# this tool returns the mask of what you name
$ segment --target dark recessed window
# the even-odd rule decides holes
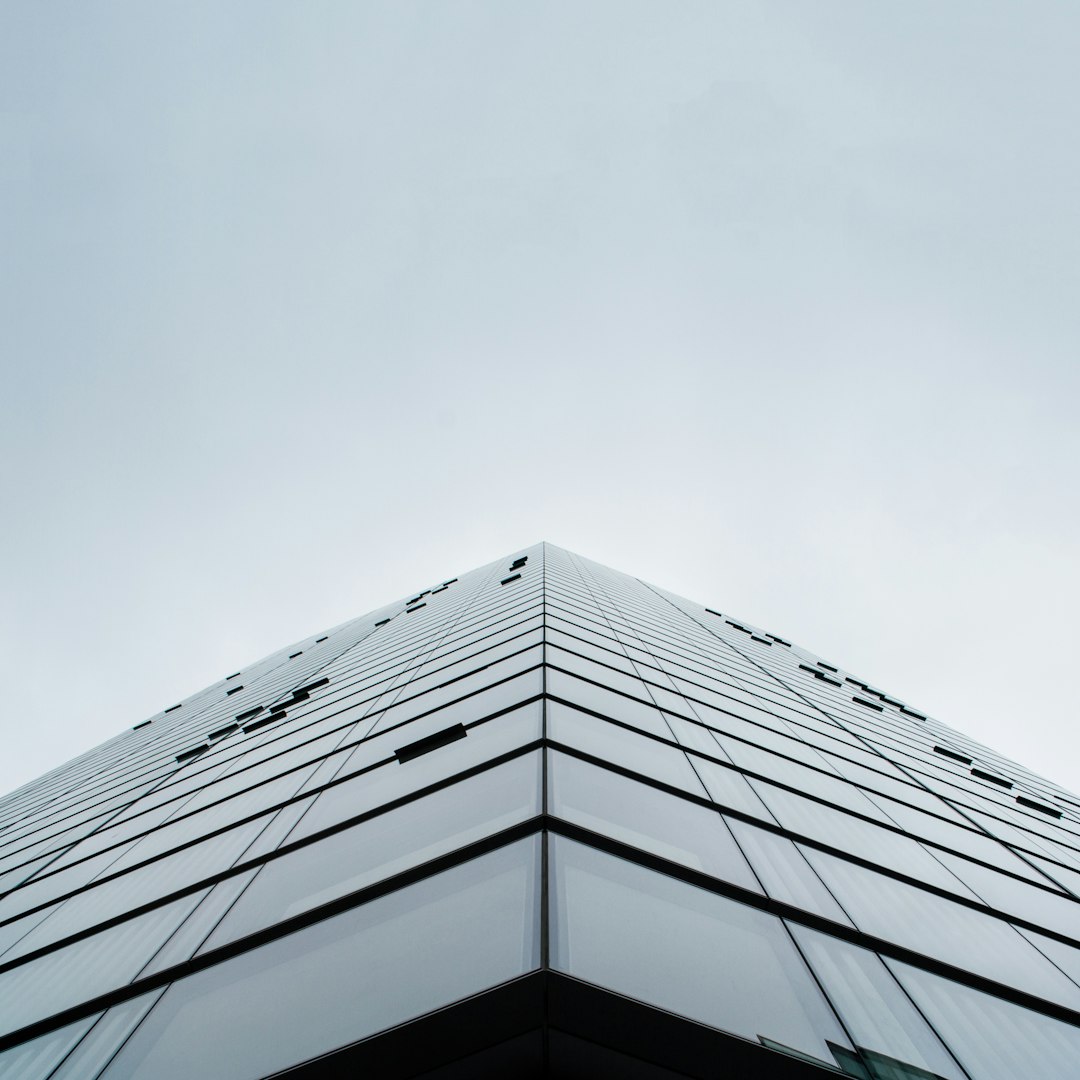
[[[976,777],[993,783],[1008,789],[1012,788],[1012,782],[1001,777],[993,775],[978,768],[971,768],[971,774]]]
[[[176,762],[183,763],[197,757],[210,748],[207,744],[204,744],[184,752],[176,756]]]
[[[426,603],[421,603],[406,609],[406,613],[412,613],[425,607],[426,607]]]
[[[230,680],[239,676],[242,673],[238,671],[226,677],[226,681]]]
[[[395,754],[401,764],[408,761],[466,737],[467,732],[464,726],[460,723],[395,750]]]
[[[389,623],[390,619],[386,618],[375,623],[375,627],[380,627]]]
[[[263,710],[263,706],[260,705],[247,710],[236,716],[235,719],[238,722],[242,722],[250,718],[259,714]]]
[[[315,643],[320,643],[325,641],[328,640],[328,635],[317,638]]]
[[[328,677],[324,677],[304,685],[293,691],[295,696],[302,693],[306,694],[325,685],[330,681]]]
[[[709,608],[705,608],[706,612],[715,616],[719,617],[723,617],[721,613]]]
[[[521,573],[515,574],[504,579],[500,583],[501,585],[505,585],[517,580],[521,579]]]
[[[211,740],[217,740],[239,729],[239,725],[235,723],[231,723],[213,732],[209,733],[207,737]]]
[[[837,687],[841,687],[842,683],[829,677],[823,673],[819,672],[815,672],[815,678],[828,684]]]
[[[973,759],[946,747],[935,745],[933,748],[934,752],[967,765],[971,765]]]
[[[726,623],[736,629],[746,633],[751,633],[745,627],[731,620],[725,620]]]
[[[927,717],[905,706],[901,706],[900,711],[905,714],[921,721],[926,721]]]
[[[298,657],[302,655],[303,651],[302,650],[295,653],[288,655],[290,660]]]
[[[1063,816],[1061,811],[1040,803],[1018,794],[1015,801],[1019,804],[1047,815],[1059,819]]]
[[[244,687],[242,684],[235,687],[231,688],[226,691],[226,695],[230,696],[244,689]]]
[[[751,635],[751,640],[764,644],[771,647],[773,643],[770,641],[755,635]]]
[[[166,714],[177,710],[182,707],[182,703],[179,703],[164,710]]]
[[[443,587],[449,586],[451,584],[456,583],[459,579],[455,578],[449,580],[442,583]]]
[[[244,727],[243,730],[245,734],[257,730],[270,724],[277,718],[285,715],[283,714],[273,714],[260,719]]]
[[[838,669],[836,667],[821,661],[817,661],[817,666],[834,673],[838,673]]]
[[[856,703],[879,712],[883,712],[884,711],[882,706],[859,697],[855,696],[851,699]]]
[[[133,726],[132,730],[138,730],[152,723],[152,720],[148,720]]]
[[[768,633],[767,636],[777,643],[790,648],[792,644],[788,641],[774,634]]]
[[[431,591],[433,596],[434,595],[442,592],[447,590],[447,586],[441,586]]]
[[[816,669],[808,665],[804,664],[799,664],[799,669],[810,673],[816,676],[819,674]]]

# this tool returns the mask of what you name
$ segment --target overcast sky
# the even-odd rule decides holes
[[[542,539],[772,629],[1068,787],[1080,788],[1076,693],[1080,327],[1080,5],[990,0],[486,3],[14,3],[0,6],[0,675],[0,792],[22,783],[275,648]]]

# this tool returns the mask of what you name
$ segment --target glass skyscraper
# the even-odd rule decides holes
[[[0,800],[0,1077],[36,1080],[243,1080],[264,1077],[821,1077],[1075,1080],[1080,1064],[1080,800],[840,666],[716,606],[708,608],[543,543],[303,641],[227,677]]]

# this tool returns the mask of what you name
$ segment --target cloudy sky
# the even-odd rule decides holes
[[[482,3],[15,3],[0,7],[0,610],[0,790],[10,789],[277,647],[542,538],[775,630],[1067,786],[1080,789],[1076,672],[1080,239],[1080,10],[1073,0],[990,0]]]

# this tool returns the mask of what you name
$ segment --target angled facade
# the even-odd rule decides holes
[[[1080,799],[938,722],[897,696],[775,634],[543,543],[303,641],[225,678],[0,801],[0,1076],[32,1080],[253,1080],[264,1077],[859,1077],[868,1080],[1072,1080],[1080,1071]]]

